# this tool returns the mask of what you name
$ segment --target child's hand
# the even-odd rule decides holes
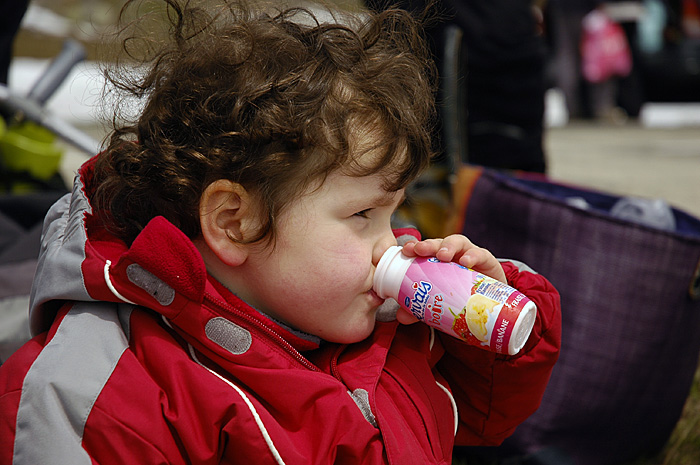
[[[474,245],[469,239],[462,235],[455,234],[442,239],[430,239],[417,242],[410,242],[404,245],[403,252],[406,256],[412,257],[417,256],[430,257],[434,256],[440,260],[445,262],[449,262],[453,261],[505,283],[506,283],[506,277],[501,265],[491,252],[486,249]]]
[[[506,277],[502,267],[496,258],[486,249],[476,246],[463,235],[452,235],[442,239],[430,239],[417,242],[413,241],[406,243],[403,247],[403,253],[410,257],[420,256],[427,257],[435,257],[442,261],[449,262],[453,261],[505,283]],[[417,322],[417,318],[403,308],[399,308],[396,319],[403,324],[411,324]]]

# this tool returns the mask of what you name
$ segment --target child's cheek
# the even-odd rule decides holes
[[[371,266],[371,257],[367,257],[359,251],[348,251],[338,254],[329,262],[318,268],[324,270],[324,276],[320,277],[329,288],[344,289],[357,285],[364,285],[368,277]]]
[[[346,287],[350,284],[355,282],[362,281],[367,277],[371,261],[359,260],[357,256],[349,256],[344,256],[336,260],[333,266],[327,267],[325,275],[322,279],[329,284]]]

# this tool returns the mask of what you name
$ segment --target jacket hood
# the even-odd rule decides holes
[[[268,318],[241,300],[209,275],[201,255],[190,239],[179,229],[162,216],[154,217],[139,234],[130,246],[106,231],[93,209],[90,201],[92,192],[95,157],[82,165],[76,176],[72,192],[66,195],[53,205],[45,218],[39,258],[30,296],[30,328],[33,336],[49,329],[60,307],[66,302],[97,301],[135,305],[148,308],[160,314],[187,334],[191,341],[214,340],[211,332],[224,320],[244,321],[247,327],[254,327],[274,338],[281,338],[294,349],[302,351],[318,347],[318,338],[300,333]]]
[[[59,307],[66,301],[103,301],[134,304],[150,308],[172,320],[178,319],[187,307],[200,308],[207,288],[215,289],[208,282],[206,268],[199,252],[187,236],[163,217],[155,217],[129,246],[107,232],[93,212],[90,199],[95,157],[81,167],[75,179],[72,192],[59,200],[49,211],[45,219],[40,254],[30,299],[30,326],[33,334],[38,334],[49,327]]]

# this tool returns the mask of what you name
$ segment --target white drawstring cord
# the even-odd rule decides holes
[[[112,283],[110,278],[109,269],[111,265],[111,261],[107,259],[104,268],[104,277],[106,284],[110,290],[116,297],[125,302],[134,305],[138,305],[131,301],[119,293]]]
[[[458,411],[455,400],[451,393],[447,388],[437,381],[436,383],[447,395],[451,403],[455,422],[454,433],[456,436],[459,423],[458,418]],[[429,348],[431,352],[435,341],[435,329],[432,327],[430,327],[430,333]]]
[[[455,436],[456,436],[459,423],[458,416],[458,410],[454,398],[448,389],[436,380],[436,383],[447,395],[451,403],[455,422],[454,431]]]

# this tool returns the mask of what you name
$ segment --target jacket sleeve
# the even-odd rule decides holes
[[[513,356],[498,354],[466,344],[452,337],[439,334],[441,345],[445,352],[436,365],[436,369],[449,385],[459,413],[459,423],[455,445],[497,445],[514,432],[516,427],[535,411],[539,406],[554,365],[558,357],[561,340],[561,311],[558,293],[548,280],[529,269],[523,271],[513,262],[503,262],[503,266],[509,284],[522,292],[537,305],[538,312],[533,330],[526,344],[520,352]]]

